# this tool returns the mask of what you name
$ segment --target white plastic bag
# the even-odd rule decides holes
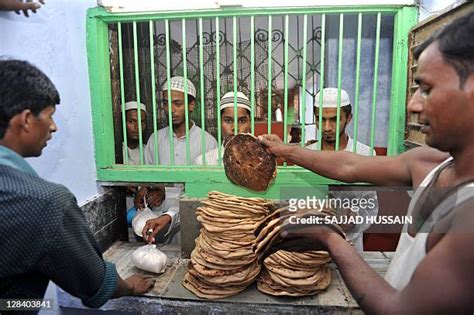
[[[158,273],[162,273],[165,271],[168,259],[166,255],[163,252],[156,248],[156,245],[151,244],[149,245],[145,245],[138,248],[132,253],[132,261],[134,265],[138,268],[149,272]]]
[[[152,211],[147,207],[142,210],[138,210],[135,216],[132,221],[132,227],[135,234],[139,236],[143,237],[142,232],[147,220],[154,219],[158,217],[159,216]]]

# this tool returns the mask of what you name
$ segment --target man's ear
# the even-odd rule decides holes
[[[346,125],[350,123],[352,119],[353,116],[352,113],[348,113],[350,114],[347,114],[346,119]]]
[[[10,124],[13,128],[22,130],[28,132],[31,130],[32,126],[32,119],[34,119],[35,118],[33,113],[32,113],[30,109],[26,109],[20,113],[16,115],[11,119]]]
[[[188,110],[189,112],[193,112],[195,105],[195,100],[194,100],[190,102],[189,102],[188,106]]]

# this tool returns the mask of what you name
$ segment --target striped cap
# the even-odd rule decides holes
[[[247,111],[251,112],[250,102],[247,96],[245,96],[242,92],[238,91],[236,94],[237,102],[237,107],[243,108],[249,110]],[[227,92],[221,99],[220,110],[231,107],[234,107],[234,92]]]
[[[170,79],[170,82],[171,90],[183,92],[185,94],[186,94],[184,84],[185,81],[183,76],[175,76]],[[187,80],[187,94],[192,96],[196,99],[196,89],[193,83],[188,79]],[[168,90],[168,85],[166,81],[162,88],[164,92]]]

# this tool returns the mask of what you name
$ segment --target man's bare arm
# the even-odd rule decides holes
[[[282,157],[291,162],[323,176],[349,183],[358,182],[366,182],[378,185],[409,186],[413,185],[413,180],[414,174],[426,175],[427,171],[448,157],[448,155],[437,150],[425,147],[414,149],[397,156],[392,157],[382,156],[368,157],[344,151],[318,151],[306,149],[298,146],[292,146],[284,145],[278,137],[274,135],[266,135],[260,137],[260,141],[266,146],[270,152],[278,157]],[[418,172],[416,168],[427,164],[431,165],[424,172]]]

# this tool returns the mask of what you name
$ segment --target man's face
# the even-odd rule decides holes
[[[323,108],[322,113],[322,125],[320,129],[319,122],[319,108],[315,106],[315,112],[316,124],[318,128],[322,133],[322,141],[328,143],[336,143],[337,112],[337,108]],[[339,136],[345,134],[345,128],[352,118],[352,114],[347,114],[340,108]]]
[[[131,109],[126,111],[126,121],[127,135],[127,139],[133,141],[138,141],[139,137],[138,111],[139,110],[133,109]],[[141,114],[141,123],[142,135],[146,128],[146,114],[142,109]]]
[[[183,92],[171,90],[171,100],[172,106],[171,110],[172,116],[172,121],[173,127],[179,127],[185,123],[185,96]],[[163,91],[163,98],[162,103],[167,116],[169,115],[168,98],[168,91]],[[191,113],[194,108],[194,101],[188,103],[188,112]]]
[[[443,151],[456,151],[459,147],[472,146],[472,137],[468,136],[474,134],[473,118],[474,114],[474,75],[470,76],[462,90],[460,86],[460,79],[454,68],[445,62],[438,48],[438,43],[434,42],[423,51],[418,60],[417,74],[415,80],[419,86],[408,105],[408,110],[413,113],[418,114],[418,123],[422,125],[421,132],[426,134],[426,143],[431,146]]]
[[[234,134],[234,107],[229,107],[221,110],[222,129],[222,133],[224,140],[229,140]],[[238,107],[237,110],[238,133],[246,133],[250,132],[250,119],[248,110]]]
[[[52,133],[57,131],[57,127],[53,119],[53,115],[55,111],[55,106],[48,106],[40,112],[38,116],[31,115],[28,123],[32,125],[31,126],[29,136],[28,146],[29,150],[25,156],[40,156],[44,147],[46,147],[47,143],[52,137]]]

